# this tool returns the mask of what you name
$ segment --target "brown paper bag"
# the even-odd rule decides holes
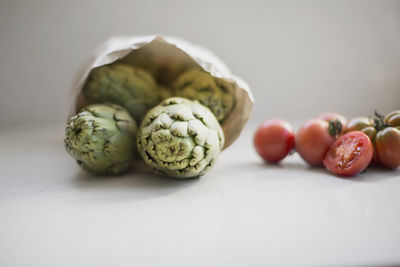
[[[224,63],[211,52],[207,49],[175,37],[150,35],[152,36],[119,36],[111,38],[98,48],[79,74],[73,88],[70,116],[76,113],[87,104],[82,89],[89,74],[92,69],[100,66],[116,62],[126,63],[146,70],[153,74],[158,83],[166,86],[170,86],[178,76],[187,70],[193,68],[201,69],[216,77],[221,78],[231,83],[234,87],[235,98],[236,102],[233,110],[221,125],[224,131],[225,137],[225,144],[224,149],[231,145],[238,137],[245,124],[249,118],[253,106],[254,100],[249,87],[243,80],[233,75]]]

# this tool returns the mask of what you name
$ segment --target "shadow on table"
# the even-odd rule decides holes
[[[293,175],[295,175],[299,172],[307,173],[317,173],[321,174],[323,178],[335,178],[342,179],[354,182],[377,182],[389,179],[393,179],[395,178],[400,179],[400,168],[394,169],[388,169],[378,165],[372,165],[368,167],[365,171],[353,177],[346,177],[337,175],[331,172],[322,166],[310,166],[304,162],[298,161],[284,161],[277,164],[273,164],[265,162],[259,161],[249,161],[235,164],[235,168],[228,168],[218,170],[221,172],[230,172],[233,174],[237,173],[239,169],[244,170],[240,172],[241,175],[246,174],[246,172],[252,173],[256,172],[260,172],[260,173],[273,170],[285,170],[289,172],[293,172]]]
[[[148,168],[139,163],[134,166],[134,168],[126,174],[114,176],[104,176],[92,174],[82,170],[79,172],[73,180],[73,186],[79,190],[86,191],[91,193],[95,192],[95,194],[88,194],[88,197],[93,198],[93,200],[102,202],[107,201],[137,200],[141,200],[159,197],[172,194],[195,184],[200,180],[198,178],[186,179],[174,179],[155,174]]]

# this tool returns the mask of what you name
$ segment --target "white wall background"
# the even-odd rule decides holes
[[[0,1],[0,124],[64,123],[67,110],[69,91],[73,78],[91,50],[109,36],[120,34],[145,34],[158,33],[180,36],[210,48],[225,61],[235,74],[245,79],[250,85],[257,100],[253,116],[261,118],[273,117],[306,118],[326,110],[338,111],[350,116],[369,114],[376,108],[384,112],[400,108],[400,1],[165,1],[161,0],[140,1]]]

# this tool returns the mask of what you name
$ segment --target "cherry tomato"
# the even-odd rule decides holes
[[[400,110],[390,112],[384,119],[384,122],[389,124],[389,125],[394,127],[399,126],[400,126]]]
[[[346,127],[348,121],[347,120],[343,115],[337,113],[331,112],[326,112],[317,116],[317,118],[325,120],[329,122],[332,121],[339,120],[341,122],[343,129]]]
[[[360,131],[354,131],[346,134],[338,138],[330,148],[326,154],[323,161],[324,166],[329,170],[339,175],[346,176],[353,176],[363,171],[370,163],[372,159],[373,153],[373,147],[371,141],[367,135]]]
[[[292,126],[287,122],[283,120],[279,119],[274,119],[263,122],[257,130],[254,137],[254,145],[258,154],[265,160],[272,163],[276,163],[285,158],[288,154],[294,147],[294,132]]]
[[[400,166],[400,130],[396,128],[392,127],[387,127],[377,133],[376,137],[375,142],[376,153],[379,161],[382,165],[388,168],[396,168]]]
[[[373,127],[373,121],[366,117],[357,117],[350,120],[345,128],[345,132],[358,131],[362,131],[362,129],[369,127]]]
[[[336,138],[329,134],[329,124],[326,120],[318,119],[311,119],[303,124],[299,129],[296,134],[295,139],[295,146],[297,151],[304,160],[311,165],[322,165],[322,161],[325,155],[329,148],[334,142]]]
[[[354,131],[361,131],[369,137],[372,143],[373,147],[375,146],[375,137],[377,132],[374,126],[374,121],[366,117],[357,117],[350,120],[345,128],[344,133],[346,133]],[[377,157],[375,149],[374,149],[372,162],[375,163],[379,163],[379,161]]]
[[[387,140],[393,138],[388,136],[396,136],[395,131],[391,130],[384,130],[390,128],[396,128],[400,130],[400,111],[393,111],[384,117],[376,112],[375,114],[375,118],[371,119],[364,117],[358,117],[351,120],[350,121],[347,126],[345,132],[357,131],[361,131],[365,133],[370,139],[373,145],[374,149],[373,158],[372,162],[378,163],[389,168],[394,168],[398,167],[397,162],[399,156],[396,156],[396,151],[400,151],[394,143],[393,147]],[[381,154],[382,162],[378,155],[378,145]],[[377,137],[379,133],[379,141],[377,145]],[[384,133],[380,132],[384,131]],[[388,156],[393,155],[395,156]]]

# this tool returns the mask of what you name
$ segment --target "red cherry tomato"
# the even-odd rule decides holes
[[[388,127],[378,132],[376,136],[375,141],[376,154],[378,159],[381,164],[388,168],[396,168],[400,166],[400,130],[396,128],[392,127]]]
[[[257,130],[254,137],[254,145],[258,154],[265,160],[272,163],[276,163],[285,158],[288,154],[294,147],[294,132],[292,126],[287,122],[283,120],[277,119],[274,119],[263,122]]]
[[[346,134],[338,138],[326,154],[323,161],[324,166],[329,170],[339,175],[346,176],[353,176],[363,171],[370,163],[372,159],[373,153],[373,147],[371,141],[367,135],[360,131],[354,131]]]
[[[341,122],[343,130],[345,128],[348,122],[346,118],[342,115],[337,113],[331,112],[326,112],[317,116],[317,118],[325,120],[329,122],[332,121],[339,120]]]
[[[329,148],[334,142],[336,138],[329,134],[329,124],[326,120],[318,119],[311,119],[303,124],[299,129],[296,134],[295,139],[295,146],[297,151],[304,160],[311,165],[316,165],[314,166],[322,165],[322,161],[325,155]]]

